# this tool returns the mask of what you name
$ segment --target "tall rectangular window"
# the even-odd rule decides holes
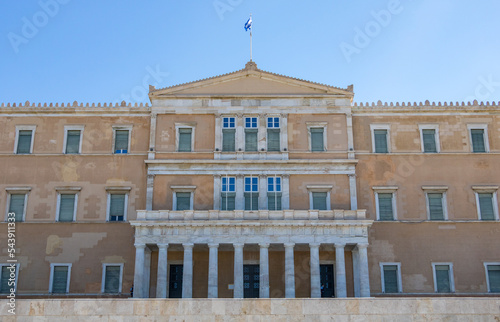
[[[311,151],[314,152],[320,152],[325,151],[324,142],[324,128],[322,127],[319,127],[315,128],[310,128],[311,147]]]
[[[71,264],[51,264],[50,288],[49,291],[51,293],[68,293],[69,291],[70,272],[71,268]]]
[[[389,152],[388,147],[388,131],[384,129],[376,129],[373,131],[374,139],[375,153],[387,153]]]
[[[114,132],[115,136],[114,149],[114,153],[117,154],[127,154],[129,149],[129,142],[130,130],[120,129],[115,129]]]
[[[245,187],[244,190],[245,206],[245,210],[258,210],[258,201],[259,197],[258,184],[258,177],[245,177],[244,179],[244,183]]]
[[[246,117],[245,120],[245,151],[248,152],[254,152],[258,151],[258,118],[256,117]]]
[[[494,194],[490,192],[478,192],[477,195],[478,204],[480,217],[480,220],[496,220],[495,211],[494,198]]]
[[[26,204],[27,194],[17,194],[12,193],[11,195],[10,193],[9,204],[9,208],[8,212],[10,213],[14,213],[15,215],[15,221],[17,222],[21,222],[24,220],[26,208]]]
[[[125,221],[126,206],[127,194],[123,193],[110,193],[109,196],[109,221]]]
[[[269,177],[267,178],[268,182],[268,210],[282,210],[281,197],[282,199],[281,177]]]
[[[223,125],[222,134],[223,138],[222,151],[225,152],[235,152],[235,132],[236,134],[235,125],[235,117],[224,117],[223,120]]]
[[[383,293],[398,293],[402,292],[402,288],[400,284],[401,280],[400,271],[400,267],[399,263],[381,263],[382,288]]]
[[[425,153],[437,153],[438,151],[437,147],[436,134],[436,130],[434,129],[422,129],[421,131],[422,135],[423,151]]]
[[[70,222],[74,221],[76,209],[77,201],[76,203],[77,198],[77,194],[59,194],[58,222]]]
[[[442,193],[435,192],[433,193],[427,193],[427,198],[429,215],[429,219],[432,220],[445,220],[444,201],[444,194]]]
[[[0,264],[0,294],[10,294],[11,292],[11,288],[17,289],[17,279],[18,271],[19,264]]]
[[[65,149],[64,153],[69,154],[78,154],[82,152],[80,150],[81,146],[81,138],[82,130],[78,129],[68,128],[65,132]]]
[[[488,291],[492,293],[500,293],[500,263],[485,263],[485,265],[487,276]]]
[[[222,177],[221,194],[221,210],[235,210],[235,177],[229,177],[225,176],[227,177]]]
[[[328,193],[326,192],[312,192],[312,209],[317,210],[327,210],[327,199]]]
[[[267,150],[272,152],[275,151],[280,151],[280,118],[278,117],[268,117],[267,120]]]
[[[103,264],[103,270],[102,293],[108,293],[112,294],[121,293],[122,289],[122,276],[123,264]]]
[[[376,193],[377,203],[377,205],[378,219],[382,221],[391,221],[395,219],[393,206],[394,194],[392,193]]]
[[[28,154],[32,153],[33,138],[34,128],[33,130],[29,129],[18,129],[17,132],[17,141],[16,154]]]
[[[191,152],[192,150],[192,128],[179,128],[178,131],[179,138],[178,139],[178,152]]]
[[[175,193],[176,197],[176,209],[174,209],[180,211],[183,210],[190,210],[191,208],[191,192],[177,192]]]
[[[472,146],[472,152],[475,153],[483,153],[487,152],[486,144],[485,129],[470,129],[470,133]]]
[[[454,292],[453,277],[452,269],[450,264],[441,264],[433,263],[432,265],[434,269],[435,292],[440,293],[447,293]]]

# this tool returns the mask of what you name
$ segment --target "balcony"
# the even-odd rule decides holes
[[[330,220],[366,220],[366,210],[330,210],[326,211],[310,210],[292,210],[270,211],[266,210],[250,211],[239,210],[231,211],[209,210],[186,210],[182,211],[160,210],[147,211],[145,210],[137,210],[137,221],[194,221],[198,220],[202,221],[211,220]]]

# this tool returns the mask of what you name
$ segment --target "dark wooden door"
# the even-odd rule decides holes
[[[183,269],[183,265],[170,265],[169,287],[169,298],[182,298],[182,289]]]
[[[329,264],[325,264],[327,265],[320,265],[321,290],[321,297],[335,297],[334,286],[334,270],[333,265]]]
[[[244,280],[244,298],[259,298],[260,276],[260,272],[259,265],[244,265],[244,272],[243,276]]]

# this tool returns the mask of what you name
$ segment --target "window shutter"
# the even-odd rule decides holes
[[[471,129],[471,135],[473,148],[473,152],[478,153],[482,153],[486,152],[484,138],[484,130],[482,129]]]
[[[223,142],[222,151],[225,152],[234,152],[235,150],[235,130],[233,129],[226,129],[224,130],[223,131]]]
[[[258,192],[255,192],[251,193],[247,192],[244,194],[245,200],[245,210],[258,210],[258,196],[259,196]]]
[[[124,220],[123,215],[124,217],[125,203],[125,194],[111,194],[110,197],[110,221],[122,221]]]
[[[313,209],[318,210],[327,210],[327,204],[326,200],[327,196],[327,192],[312,192],[313,202]]]
[[[480,210],[481,220],[495,220],[494,210],[493,205],[493,194],[491,193],[479,193],[478,195],[480,207]]]
[[[450,281],[449,270],[449,266],[447,265],[437,265],[435,266],[436,274],[436,278],[437,292],[442,293],[447,293],[451,292]]]
[[[444,220],[443,203],[443,194],[441,193],[428,193],[428,199],[430,216],[430,220]]]
[[[10,273],[9,266],[6,265],[1,267],[1,274],[0,289],[0,293],[4,294],[8,293],[9,295],[11,286],[8,285],[10,276]]]
[[[192,142],[192,129],[190,128],[179,128],[179,144],[178,151],[181,152],[191,152],[192,150],[191,144]]]
[[[424,152],[429,153],[436,153],[437,151],[435,136],[435,130],[433,129],[423,129],[422,131],[424,147]]]
[[[69,154],[77,154],[79,153],[80,135],[81,131],[79,130],[69,130],[67,132],[66,149],[66,153]]]
[[[127,153],[128,151],[129,130],[116,130],[115,133],[115,153]]]
[[[311,149],[313,152],[324,151],[324,128],[312,128],[310,129],[311,133]]]
[[[281,193],[268,193],[268,210],[282,210],[281,199]]]
[[[18,139],[17,154],[27,154],[31,153],[32,130],[20,130],[18,135]]]
[[[382,220],[394,220],[393,211],[392,200],[393,196],[392,193],[379,193],[378,195],[379,207],[379,219]]]
[[[245,130],[245,151],[249,152],[253,152],[258,151],[257,140],[257,130],[247,130],[249,129]]]
[[[387,130],[374,130],[375,148],[375,153],[388,153],[387,138]]]
[[[189,210],[192,208],[190,207],[191,193],[189,192],[178,192],[176,193],[177,203],[177,210],[181,211],[182,210]]]
[[[74,213],[75,199],[75,195],[73,194],[61,194],[60,196],[59,221],[62,222],[71,222],[73,221]]]
[[[9,208],[9,213],[15,213],[15,221],[17,222],[21,222],[23,218],[25,205],[25,194],[11,194]]]
[[[67,286],[68,270],[68,266],[54,266],[53,271],[53,276],[52,293],[66,293]]]
[[[490,292],[499,293],[500,291],[500,265],[489,265],[487,266],[488,270],[488,276],[490,288]]]
[[[397,265],[385,265],[384,267],[383,265],[384,275],[384,279],[385,293],[398,293],[399,291],[398,286]]]
[[[235,194],[233,193],[222,193],[221,204],[221,210],[230,211],[235,210]]]
[[[106,266],[105,284],[104,291],[106,293],[117,293],[119,292],[120,272],[120,266]]]
[[[278,129],[268,129],[267,132],[268,147],[268,151],[280,151],[280,130]]]

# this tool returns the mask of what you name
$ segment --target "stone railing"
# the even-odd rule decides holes
[[[239,210],[231,211],[209,210],[204,211],[200,210],[186,210],[182,211],[160,210],[149,211],[143,210],[137,210],[137,220],[171,221],[190,220],[362,220],[366,219],[366,210],[331,210],[327,211],[309,210],[292,210],[270,211],[266,210],[250,211]]]

